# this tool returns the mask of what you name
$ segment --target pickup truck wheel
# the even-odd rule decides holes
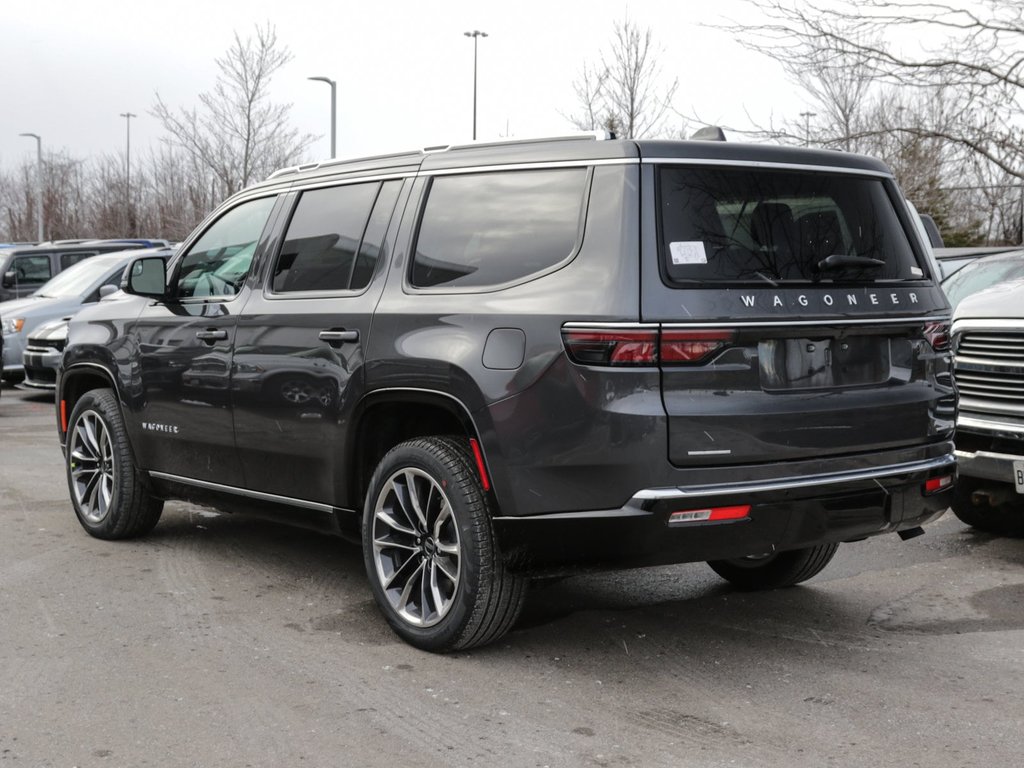
[[[709,561],[709,566],[723,578],[738,588],[745,590],[764,590],[790,586],[807,580],[818,574],[831,560],[838,548],[838,544],[832,543],[806,548],[774,553],[764,556],[756,556],[725,560]]]
[[[1020,537],[1024,535],[1024,499],[1008,498],[1016,495],[1012,485],[981,481],[975,478],[960,476],[954,490],[951,508],[958,519],[979,530],[1000,535]],[[974,495],[986,485],[1006,490],[1001,494],[997,494],[997,501],[990,497],[988,501],[978,498]]]
[[[507,632],[519,616],[525,597],[527,579],[507,572],[494,538],[489,497],[480,486],[474,463],[465,440],[445,436],[414,439],[392,449],[381,461],[371,479],[363,514],[363,542],[365,565],[376,601],[394,631],[413,646],[430,651],[443,652],[466,649],[492,642]]]
[[[78,520],[88,533],[100,539],[122,539],[144,535],[153,529],[161,515],[164,502],[151,494],[145,477],[135,465],[117,398],[111,389],[96,389],[88,392],[77,401],[69,420],[66,450],[66,470],[71,499]]]

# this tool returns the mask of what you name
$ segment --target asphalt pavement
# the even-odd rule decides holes
[[[569,577],[534,588],[519,626],[494,646],[444,657],[420,652],[396,640],[374,607],[358,548],[327,536],[171,502],[153,535],[131,542],[103,542],[85,535],[71,511],[50,398],[4,387],[0,409],[0,766],[492,766],[851,767],[870,766],[985,767],[1022,765],[1024,751],[1024,542],[975,533],[948,514],[910,542],[891,536],[843,546],[826,571],[803,586],[758,595],[735,592],[702,564]]]

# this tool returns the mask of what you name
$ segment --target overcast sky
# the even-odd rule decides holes
[[[329,156],[329,87],[306,77],[321,74],[338,81],[338,157],[349,157],[469,140],[472,127],[473,41],[462,34],[475,29],[489,33],[478,41],[478,138],[556,134],[573,129],[563,115],[577,109],[571,85],[586,60],[595,61],[611,39],[614,23],[626,15],[654,32],[666,78],[679,77],[676,107],[718,123],[747,124],[746,112],[761,121],[791,119],[806,107],[803,95],[785,81],[774,62],[747,51],[723,33],[703,26],[744,12],[736,0],[697,2],[654,0],[519,0],[512,3],[314,0],[163,0],[4,0],[2,15],[3,42],[0,46],[0,167],[9,168],[35,156],[35,142],[17,135],[28,131],[42,135],[45,151],[65,151],[76,158],[125,151],[125,119],[118,114],[130,111],[133,164],[163,135],[158,122],[149,114],[157,92],[171,106],[195,106],[199,92],[211,89],[216,77],[215,59],[231,46],[234,31],[248,35],[256,24],[272,23],[294,58],[274,76],[274,101],[291,103],[294,127],[323,137],[311,148],[312,160]]]

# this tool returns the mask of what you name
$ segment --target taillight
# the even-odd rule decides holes
[[[944,352],[950,350],[950,326],[948,322],[932,322],[925,325],[923,333],[925,338],[936,352]]]
[[[657,345],[658,333],[657,329],[629,330],[618,330],[610,328],[599,330],[563,330],[563,342],[570,357],[574,362],[589,365],[635,366],[652,365],[657,363]]]
[[[660,345],[660,358],[662,363],[699,363],[727,346],[734,340],[735,332],[727,330],[674,330],[662,330]]]
[[[615,366],[648,366],[661,364],[695,364],[703,362],[732,343],[736,332],[728,330],[682,329],[659,330],[655,328],[625,329],[607,328],[564,328],[562,333],[564,345],[569,356],[574,362],[586,365]]]

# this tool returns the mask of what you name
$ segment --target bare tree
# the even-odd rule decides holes
[[[273,75],[292,58],[289,51],[279,44],[274,28],[269,25],[255,28],[255,36],[242,39],[236,32],[233,44],[223,57],[216,60],[219,73],[213,90],[199,95],[200,108],[172,110],[159,95],[151,113],[158,118],[169,135],[168,142],[179,148],[199,166],[213,175],[219,188],[217,197],[227,196],[266,176],[275,169],[299,162],[315,136],[301,133],[289,126],[290,104],[275,104],[270,101],[268,88]]]
[[[838,53],[837,62],[853,63],[873,81],[900,88],[926,91],[947,90],[947,102],[958,114],[959,119],[944,125],[894,125],[891,129],[922,138],[937,138],[960,146],[1015,177],[1024,179],[1024,136],[1017,118],[1024,104],[1024,7],[1016,0],[986,0],[982,2],[899,0],[837,0],[825,7],[813,7],[797,0],[746,0],[761,15],[756,23],[736,24],[726,27],[750,47],[772,56],[791,72],[805,63],[808,55],[828,57]]]
[[[637,138],[662,134],[678,84],[677,77],[665,86],[651,29],[641,29],[628,18],[615,24],[610,49],[601,55],[600,65],[585,64],[580,75],[572,84],[583,113],[568,118],[581,130],[606,129],[623,138]]]

